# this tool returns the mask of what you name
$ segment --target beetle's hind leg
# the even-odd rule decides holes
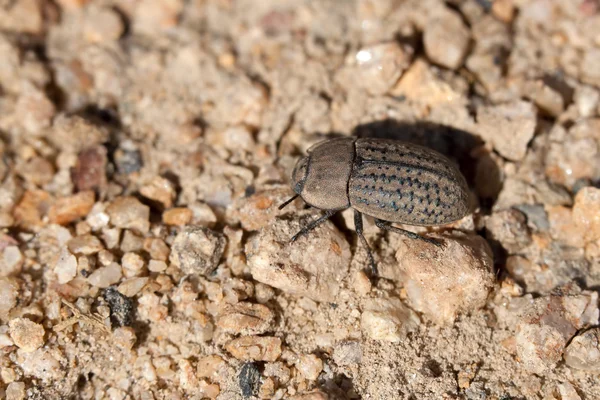
[[[354,213],[354,218],[355,230],[359,239],[366,250],[368,255],[370,265],[372,274],[372,277],[376,277],[378,274],[377,267],[369,245],[366,239],[363,234],[363,223],[362,214],[355,210]]]
[[[389,222],[379,219],[375,219],[375,225],[381,229],[390,231],[396,233],[402,234],[412,239],[421,240],[439,247],[442,244],[438,241],[430,238],[423,237],[415,233],[396,227],[392,226]]]
[[[327,210],[324,215],[323,215],[316,220],[310,223],[299,231],[299,232],[292,237],[290,241],[294,242],[300,237],[307,234],[314,229],[327,220],[332,216],[338,212],[338,210]]]

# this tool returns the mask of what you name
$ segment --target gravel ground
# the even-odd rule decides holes
[[[600,337],[598,299],[600,279],[600,5],[597,0],[279,0],[0,0],[0,395],[7,399],[296,399],[497,399],[591,400],[600,398]],[[292,195],[288,179],[297,159],[312,145],[333,136],[397,138],[437,149],[457,163],[469,183],[473,213],[453,224],[434,228],[404,227],[443,241],[442,247],[381,231],[367,218],[364,232],[378,262],[380,277],[370,277],[367,254],[355,235],[351,210],[346,210],[292,245],[288,238],[320,213],[297,200],[281,211],[276,207]]]

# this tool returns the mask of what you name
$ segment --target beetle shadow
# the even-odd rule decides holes
[[[390,119],[386,119],[358,125],[353,131],[353,135],[360,138],[375,138],[399,140],[427,147],[437,151],[455,161],[458,165],[461,172],[465,177],[470,187],[474,188],[479,198],[479,204],[484,212],[489,212],[496,201],[502,187],[500,169],[488,152],[475,151],[484,144],[483,140],[476,135],[460,129],[430,122],[407,122]],[[478,176],[478,164],[485,165],[485,169],[480,167]],[[485,184],[485,189],[479,186],[483,184]]]

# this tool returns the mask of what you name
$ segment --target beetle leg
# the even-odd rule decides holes
[[[376,264],[369,245],[365,238],[363,234],[363,223],[362,214],[355,210],[354,213],[354,218],[355,230],[364,248],[366,249],[371,267],[372,275],[374,277],[378,275]]]
[[[391,226],[389,222],[379,219],[375,219],[375,225],[381,229],[390,231],[396,233],[402,234],[412,239],[418,239],[437,246],[441,246],[441,243],[439,241],[432,239],[423,237],[417,234],[397,227]]]
[[[310,223],[291,238],[291,242],[295,242],[299,237],[305,235],[322,223],[329,219],[332,216],[338,212],[338,210],[327,210],[324,215],[321,216],[321,217],[314,221]]]

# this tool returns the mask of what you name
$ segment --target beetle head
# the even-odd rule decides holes
[[[309,156],[307,156],[299,159],[293,171],[292,176],[292,187],[295,193],[301,196],[308,173]]]

